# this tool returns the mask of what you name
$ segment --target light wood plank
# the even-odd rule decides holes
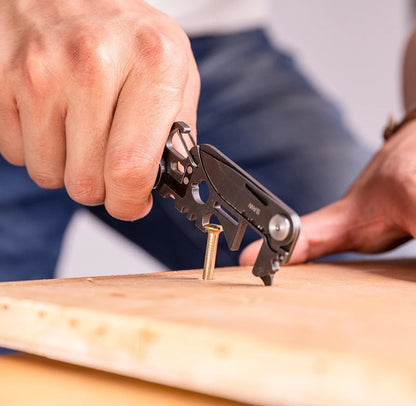
[[[274,286],[266,288],[245,268],[217,269],[215,281],[200,281],[200,271],[187,271],[159,274],[9,283],[0,284],[0,344],[44,356],[151,381],[254,404],[275,405],[414,405],[416,401],[416,317],[416,260],[398,263],[372,263],[341,265],[321,264],[286,267],[278,275]]]

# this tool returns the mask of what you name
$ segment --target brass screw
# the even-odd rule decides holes
[[[218,242],[219,235],[223,230],[222,226],[214,224],[205,224],[205,230],[208,234],[206,248],[204,266],[202,277],[203,280],[212,280],[215,266],[217,252]]]

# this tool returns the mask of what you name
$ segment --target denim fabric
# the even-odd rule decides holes
[[[300,71],[290,56],[272,47],[263,31],[254,30],[230,35],[195,38],[191,41],[202,78],[202,85],[198,119],[198,143],[212,143],[302,215],[339,198],[371,155],[350,133],[343,122],[339,112],[327,99],[320,94]],[[31,181],[24,168],[11,166],[0,157],[0,281],[52,278],[64,232],[73,214],[80,206],[71,201],[64,190],[42,190]],[[133,223],[118,221],[110,217],[102,207],[88,208],[94,214],[155,256],[170,269],[201,268],[206,236],[174,208],[174,201],[155,195],[153,211],[146,218]],[[229,252],[223,238],[219,248],[217,265],[222,266],[237,264],[238,254]],[[257,236],[253,233],[248,233],[244,245]]]

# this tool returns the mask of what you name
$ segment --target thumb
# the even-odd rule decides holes
[[[352,248],[352,240],[350,236],[353,228],[351,220],[352,209],[348,205],[347,201],[341,200],[312,213],[301,217],[301,231],[293,253],[291,259],[290,263],[296,263],[305,262],[323,256],[338,252],[349,250]],[[263,240],[258,240],[247,246],[243,251],[240,257],[240,265],[253,265],[256,259]]]
[[[301,230],[298,241],[291,258],[290,263],[296,263],[305,262],[323,256],[353,249],[353,240],[351,237],[353,232],[352,209],[345,200],[341,200],[317,211],[301,217]]]

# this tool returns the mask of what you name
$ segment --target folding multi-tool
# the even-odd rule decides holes
[[[284,203],[213,146],[208,144],[197,145],[188,125],[182,122],[175,122],[168,137],[154,188],[164,197],[174,197],[177,210],[187,214],[187,218],[195,223],[202,232],[214,214],[222,226],[229,249],[234,251],[239,249],[247,224],[263,238],[263,243],[252,271],[254,275],[260,277],[266,286],[272,284],[274,275],[280,265],[289,261],[300,231],[300,220],[298,215]],[[204,183],[204,190],[208,195],[201,192]]]

